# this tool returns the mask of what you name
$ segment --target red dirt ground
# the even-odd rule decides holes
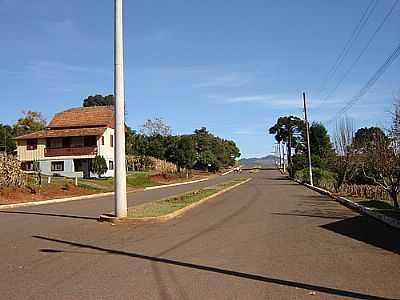
[[[86,195],[94,193],[93,191],[87,190],[76,186],[72,184],[62,185],[57,184],[53,184],[45,187],[40,188],[36,188],[32,190],[26,187],[22,188],[6,188],[0,189],[0,204],[8,204],[28,202],[45,200],[48,199],[63,198]]]

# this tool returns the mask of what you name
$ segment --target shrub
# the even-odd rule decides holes
[[[92,159],[91,170],[94,174],[95,173],[100,179],[102,175],[106,173],[108,169],[106,159],[105,161],[104,157],[97,155],[96,157]]]
[[[11,187],[9,186],[18,187],[23,186],[25,182],[24,179],[24,173],[21,169],[21,162],[14,157],[10,155],[0,155],[0,187]]]
[[[291,164],[288,170],[290,177],[296,177],[297,172],[307,167],[308,163],[307,158],[305,154],[297,154],[292,157]]]
[[[315,185],[326,188],[330,190],[332,189],[335,181],[335,173],[332,172],[324,169],[318,168],[312,168],[313,174],[313,179],[314,185]],[[295,177],[301,181],[309,183],[309,168],[305,168],[297,172]]]

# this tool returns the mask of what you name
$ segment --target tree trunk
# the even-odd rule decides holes
[[[398,209],[399,208],[398,197],[397,191],[392,191],[389,193],[391,198],[393,202],[394,207]]]

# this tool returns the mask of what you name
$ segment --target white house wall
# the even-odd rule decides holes
[[[97,142],[98,150],[98,155],[103,156],[105,159],[107,163],[107,167],[109,167],[109,162],[112,161],[115,167],[114,156],[114,147],[111,147],[111,136],[115,137],[115,133],[113,128],[107,128],[103,134],[104,138],[104,145],[101,144],[102,139],[100,137]],[[114,175],[114,170],[109,170],[102,176],[107,177],[113,177]],[[113,141],[113,145],[115,146],[115,141]]]

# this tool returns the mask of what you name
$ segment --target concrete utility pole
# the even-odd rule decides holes
[[[122,0],[115,0],[115,28],[114,61],[115,65],[114,74],[115,113],[115,149],[114,147],[115,161],[114,188],[115,192],[115,214],[117,218],[127,217],[126,175],[125,142],[125,111],[124,88],[124,70],[123,47],[123,17]]]
[[[285,158],[285,143],[282,143],[282,152],[283,168],[283,172],[286,173],[286,169]]]
[[[309,129],[309,125],[307,117],[307,116],[306,97],[304,92],[303,91],[303,96],[304,110],[306,127],[307,143],[307,147],[309,166],[309,171],[310,183],[313,187],[313,181],[312,166],[311,155],[310,142]]]

